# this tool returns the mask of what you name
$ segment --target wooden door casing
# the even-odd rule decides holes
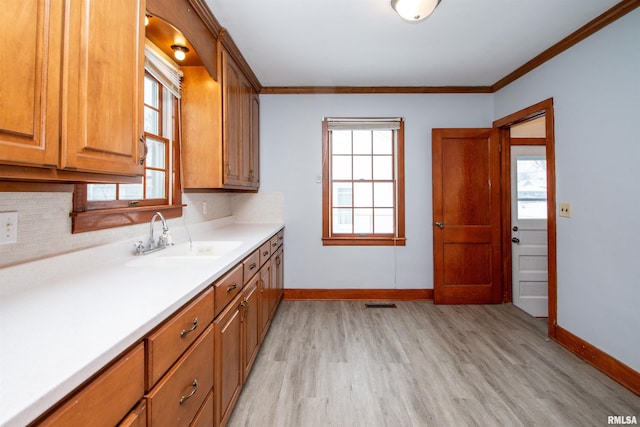
[[[475,304],[500,303],[502,291],[501,271],[502,267],[501,252],[500,157],[498,131],[491,129],[433,129],[432,147],[433,183],[434,299],[435,304]]]

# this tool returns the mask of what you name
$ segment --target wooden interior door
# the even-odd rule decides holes
[[[434,264],[434,303],[439,304],[478,304],[501,303],[502,288],[501,271],[502,266],[501,253],[500,158],[498,129],[433,129],[432,140]]]

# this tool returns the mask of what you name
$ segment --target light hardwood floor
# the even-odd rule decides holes
[[[553,342],[546,341],[546,321],[532,318],[511,305],[479,306],[436,306],[429,302],[397,302],[397,308],[366,308],[361,301],[282,301],[228,426],[290,426],[301,427],[326,426],[606,426],[608,415],[635,415],[640,423],[640,398]]]

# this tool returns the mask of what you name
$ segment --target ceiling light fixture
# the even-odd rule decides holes
[[[186,53],[190,52],[189,51],[187,47],[179,45],[171,45],[171,48],[174,52],[174,57],[179,61],[183,61],[186,57]]]
[[[433,12],[440,2],[440,0],[391,0],[391,6],[403,19],[412,22],[417,22],[425,19]]]

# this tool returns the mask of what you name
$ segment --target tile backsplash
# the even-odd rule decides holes
[[[7,266],[88,248],[146,235],[148,231],[148,223],[75,234],[71,234],[71,219],[69,215],[72,209],[72,193],[58,192],[0,192],[0,212],[18,211],[18,238],[16,243],[0,245],[0,268]],[[182,201],[187,205],[183,212],[183,217],[168,220],[170,227],[179,227],[234,215],[232,204],[241,215],[238,221],[255,222],[284,221],[282,194],[278,193],[248,194],[237,199],[231,193],[185,193]],[[251,215],[251,209],[260,212],[257,217]],[[204,214],[203,202],[207,204]]]

